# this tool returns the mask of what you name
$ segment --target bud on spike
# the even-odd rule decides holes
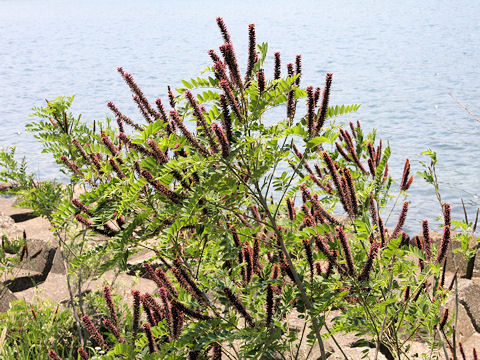
[[[222,156],[224,159],[228,158],[230,151],[230,145],[226,136],[222,129],[215,123],[213,125],[212,123],[212,128],[220,145]]]
[[[218,26],[225,42],[228,43],[232,42],[231,41],[231,38],[225,23],[222,17],[217,17],[216,20]]]
[[[258,89],[260,94],[264,92],[265,90],[266,84],[264,71],[265,70],[261,69],[257,72]]]
[[[120,329],[116,326],[113,323],[111,319],[104,319],[102,322],[116,338],[118,342],[122,343],[126,341],[120,333]]]
[[[84,315],[81,319],[85,327],[85,328],[90,335],[90,337],[94,340],[97,345],[103,348],[107,348],[107,347],[103,338],[91,320],[88,315]]]
[[[451,233],[450,226],[444,226],[443,236],[442,237],[439,249],[437,255],[436,262],[439,263],[443,260],[447,253],[448,248],[450,243]]]
[[[251,77],[254,68],[256,55],[256,43],[255,28],[255,24],[251,24],[248,26],[249,32],[248,61],[247,65],[247,69],[245,78],[245,82],[248,83]]]
[[[323,91],[321,106],[317,116],[316,125],[316,133],[319,133],[325,122],[326,116],[328,112],[328,108],[330,92],[333,75],[332,73],[326,73],[325,87]]]
[[[242,117],[240,109],[237,101],[228,82],[224,80],[221,80],[219,84],[226,96],[237,118],[237,120],[241,122],[243,118]]]
[[[462,360],[467,360],[466,357],[462,342],[459,341],[458,346],[459,344],[459,349],[462,356]]]
[[[149,351],[150,353],[154,353],[156,350],[156,343],[152,333],[150,325],[148,323],[144,323],[142,326],[144,330],[148,340],[149,347]]]
[[[408,209],[409,205],[408,202],[404,202],[397,224],[392,233],[390,237],[392,239],[396,238],[400,233],[405,222]]]
[[[48,353],[48,355],[51,359],[56,360],[62,360],[56,353],[52,348]]]
[[[301,75],[302,71],[302,61],[301,63],[302,58],[301,55],[296,55],[295,63],[296,67],[296,71],[295,72],[296,75],[299,75],[295,81],[295,85],[298,87],[300,84]]]
[[[89,356],[85,349],[83,347],[79,347],[77,351],[80,356],[82,360],[89,360]]]
[[[241,302],[234,294],[229,288],[225,287],[223,291],[227,298],[230,302],[235,308],[245,319],[249,326],[254,327],[254,322],[252,317]]]
[[[288,216],[290,220],[290,221],[294,221],[296,216],[296,213],[293,200],[290,198],[286,198],[287,209],[288,211]]]
[[[269,327],[271,326],[273,315],[273,288],[271,284],[267,284],[266,304],[266,326]]]
[[[280,52],[275,52],[274,55],[274,78],[275,80],[280,79],[281,73],[281,63]]]
[[[109,311],[112,322],[117,328],[118,326],[118,317],[116,313],[115,308],[111,294],[110,288],[109,286],[105,286],[103,290],[104,297],[107,307]]]
[[[446,226],[450,226],[451,224],[451,205],[447,203],[444,203],[442,206],[443,210],[444,220],[444,225]]]
[[[232,43],[226,43],[220,46],[220,50],[227,65],[230,71],[230,73],[235,83],[239,89],[243,89],[243,84],[240,73],[235,53],[233,47]]]
[[[336,228],[336,234],[340,241],[340,244],[344,253],[345,259],[346,259],[347,269],[349,274],[352,275],[354,274],[354,265],[353,258],[349,244],[343,229],[340,225],[339,227]]]
[[[314,120],[315,114],[314,115],[315,107],[315,103],[314,99],[313,86],[309,86],[306,88],[307,96],[307,121],[308,133],[311,137],[312,136],[314,135],[315,119]]]
[[[222,109],[222,115],[223,117],[222,126],[226,134],[227,138],[230,143],[233,142],[232,125],[232,120],[229,112],[226,95],[222,94],[220,96],[220,101]]]
[[[404,169],[402,177],[400,189],[403,191],[404,191],[408,190],[409,184],[408,186],[409,181],[410,165],[409,159],[406,159],[404,167]]]
[[[432,255],[431,244],[431,240],[429,232],[429,225],[427,220],[423,220],[422,222],[424,249],[426,256],[428,260],[431,259]]]
[[[363,281],[368,280],[369,276],[370,273],[373,267],[373,262],[378,251],[379,245],[377,242],[373,242],[371,245],[368,255],[367,260],[361,273],[358,277],[358,281]]]
[[[445,326],[448,319],[449,312],[448,308],[444,310],[443,315],[438,327],[441,332]]]

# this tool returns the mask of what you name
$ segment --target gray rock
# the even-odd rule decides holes
[[[459,302],[458,306],[457,323],[457,336],[459,341],[465,341],[476,333],[480,333],[480,283],[480,279],[477,278],[472,280],[463,279],[459,278],[458,281],[458,298]],[[454,291],[451,292],[447,301],[442,308],[439,316],[442,316],[444,309],[448,309],[449,313],[449,319],[452,319],[455,315],[456,304]]]
[[[0,285],[0,314],[9,310],[9,305],[11,301],[17,300],[17,298],[9,289],[5,287]]]
[[[16,214],[29,213],[33,210],[31,209],[23,208],[19,208],[15,207],[17,202],[16,198],[12,197],[8,197],[8,198],[3,197],[1,198],[0,199],[0,210],[3,214],[5,216],[10,216]]]
[[[459,291],[459,302],[464,308],[469,317],[476,332],[480,333],[480,278],[475,278],[468,282],[468,284]]]
[[[469,338],[465,341],[463,343],[463,347],[466,354],[468,354],[467,357],[468,359],[469,354],[472,354],[474,346],[476,348],[477,352],[477,354],[480,349],[480,333],[476,333]]]
[[[112,293],[119,295],[124,299],[125,303],[130,304],[132,299],[131,292],[132,289],[138,289],[143,293],[147,292],[152,293],[158,288],[153,281],[123,274],[116,277],[114,271],[108,271],[98,279],[88,279],[84,280],[81,290],[83,294],[97,290],[102,291],[104,285],[112,285]],[[35,287],[29,288],[15,294],[19,299],[23,299],[28,302],[33,301],[36,296],[50,299],[55,302],[65,304],[70,303],[70,295],[67,284],[67,280],[65,275],[51,272],[43,283],[39,284]],[[79,292],[77,288],[73,288],[72,291],[74,297],[78,296]]]
[[[8,183],[1,182],[3,183],[0,183],[0,192],[4,192],[12,188],[13,186],[13,184],[11,183],[6,182]]]
[[[2,283],[13,292],[19,292],[35,286],[45,281],[52,268],[57,248],[50,246],[46,242],[39,240],[27,240],[27,251],[22,262],[12,271],[13,278],[6,280]]]
[[[23,299],[28,302],[32,302],[36,296],[44,299],[47,298],[55,302],[59,303],[70,299],[65,275],[60,274],[50,273],[43,283],[37,285],[37,286],[29,288],[15,294],[19,299]]]
[[[1,236],[5,235],[8,239],[12,240],[23,236],[23,231],[19,228],[11,217],[3,215],[3,213],[0,213],[0,236]]]
[[[64,261],[61,253],[61,249],[58,247],[54,257],[52,266],[50,272],[51,273],[62,274],[66,274],[66,269]]]
[[[27,254],[24,258],[22,262],[19,266],[23,269],[33,270],[43,274],[47,276],[53,266],[53,262],[57,248],[58,247],[53,246],[48,242],[38,239],[27,239]]]
[[[2,284],[6,287],[11,291],[15,293],[30,288],[34,287],[38,284],[44,282],[45,278],[42,273],[30,270],[22,271],[24,270],[14,270],[13,277],[5,280]]]

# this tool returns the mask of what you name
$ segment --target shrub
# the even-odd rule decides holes
[[[128,71],[117,69],[130,88],[144,121],[136,122],[121,112],[112,101],[107,104],[115,116],[118,127],[76,124],[77,133],[71,127],[73,115],[67,113],[69,101],[61,97],[36,112],[42,119],[30,126],[74,181],[86,185],[85,193],[61,204],[53,217],[57,226],[65,227],[74,216],[85,233],[98,233],[109,238],[74,258],[72,267],[97,261],[99,274],[113,267],[126,270],[129,256],[145,248],[153,249],[156,255],[151,264],[145,264],[145,272],[160,287],[155,295],[133,290],[132,326],[122,327],[115,320],[112,307],[108,307],[110,337],[86,314],[82,319],[94,342],[108,352],[102,358],[119,356],[157,359],[200,358],[298,358],[301,345],[307,343],[311,352],[318,346],[320,359],[326,359],[324,339],[341,332],[355,332],[361,344],[372,346],[389,358],[406,358],[410,339],[425,339],[434,350],[448,334],[448,326],[438,313],[447,293],[441,268],[450,240],[450,224],[445,222],[443,240],[438,249],[426,239],[414,247],[402,229],[410,203],[404,201],[401,209],[387,209],[388,201],[394,197],[394,182],[387,172],[390,147],[377,140],[375,131],[365,135],[359,123],[349,123],[345,129],[335,122],[335,117],[358,110],[358,105],[329,106],[333,74],[327,74],[323,90],[312,86],[301,88],[301,55],[287,65],[287,75],[281,76],[280,53],[275,53],[274,78],[267,81],[264,66],[268,45],[255,43],[255,25],[249,25],[249,52],[246,75],[241,75],[231,38],[221,18],[217,19],[225,43],[220,48],[221,58],[214,49],[208,52],[214,63],[199,77],[182,82],[184,87],[169,92],[170,112],[159,98],[153,107]],[[413,179],[407,159],[395,203],[406,196]],[[392,212],[399,212],[395,228],[387,231],[386,224]],[[336,315],[330,328],[326,320],[335,309]],[[293,327],[296,318],[304,327]]]

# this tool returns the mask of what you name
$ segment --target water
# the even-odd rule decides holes
[[[224,17],[232,35],[239,57],[246,60],[247,24],[256,23],[257,41],[269,41],[271,58],[274,51],[281,51],[283,64],[293,60],[297,52],[303,55],[303,85],[323,85],[325,71],[334,72],[332,103],[361,103],[360,111],[341,120],[360,120],[366,129],[377,128],[379,136],[391,143],[393,154],[390,165],[393,175],[400,176],[405,158],[411,158],[413,172],[421,170],[418,161],[421,151],[430,148],[437,151],[439,159],[438,171],[444,201],[451,202],[457,219],[462,215],[460,198],[465,199],[472,218],[478,203],[480,175],[479,158],[480,125],[448,96],[450,92],[476,114],[480,114],[480,81],[478,62],[480,58],[480,2],[447,0],[403,1],[252,1],[128,1],[0,0],[0,146],[16,145],[19,154],[29,156],[31,169],[44,178],[59,176],[55,165],[40,152],[41,148],[24,128],[32,107],[60,95],[76,94],[73,111],[83,114],[85,119],[103,119],[109,112],[105,105],[111,99],[130,116],[137,114],[128,90],[115,70],[120,65],[133,74],[149,99],[160,97],[166,100],[166,85],[179,86],[179,80],[197,75],[197,71],[210,64],[206,50],[222,44],[215,22],[216,15]],[[430,188],[417,176],[407,199],[412,201],[407,228],[412,231],[420,230],[419,220],[437,218],[440,209]],[[267,67],[267,75],[273,72],[271,60]],[[395,213],[390,222],[396,221]]]

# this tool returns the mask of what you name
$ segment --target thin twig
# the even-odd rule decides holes
[[[452,94],[450,93],[447,94],[460,106],[469,114],[478,122],[480,123],[480,119],[472,112],[462,103]]]

